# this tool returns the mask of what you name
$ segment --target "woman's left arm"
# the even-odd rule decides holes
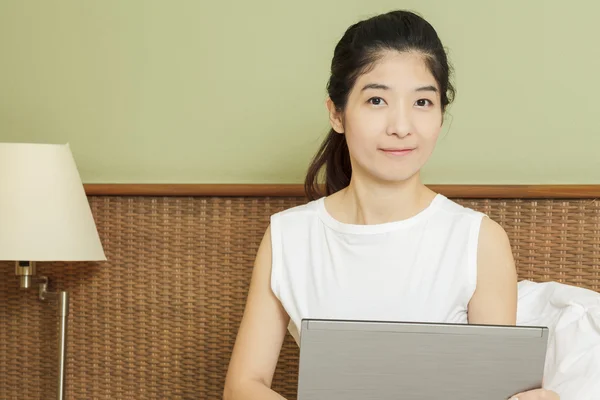
[[[484,217],[480,229],[477,256],[477,283],[475,291],[468,307],[468,323],[481,324],[515,325],[517,314],[517,274],[511,247],[507,234],[499,224],[489,218]]]
[[[507,234],[499,224],[488,218],[484,217],[482,223],[479,236],[477,263],[477,285],[468,307],[468,322],[475,324],[510,325],[515,325],[517,316],[517,274],[511,246]],[[554,392],[542,389],[538,389],[516,395],[513,399],[526,400],[559,400],[559,396]]]

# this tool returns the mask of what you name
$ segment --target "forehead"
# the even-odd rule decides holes
[[[426,86],[431,85],[436,87],[438,86],[426,63],[425,56],[417,52],[404,52],[388,51],[375,63],[371,69],[357,78],[356,86],[359,91],[365,84],[372,83],[378,83],[387,85],[398,90],[413,90],[417,86]]]

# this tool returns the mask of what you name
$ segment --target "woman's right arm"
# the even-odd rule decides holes
[[[231,357],[225,383],[223,398],[227,400],[286,400],[270,389],[282,345],[285,337],[289,318],[279,301],[272,292],[270,283],[272,258],[271,251],[270,226],[266,231],[258,250],[255,262],[244,312]]]

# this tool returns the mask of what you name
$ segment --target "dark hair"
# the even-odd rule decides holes
[[[402,52],[416,51],[424,55],[428,67],[440,89],[442,113],[453,100],[455,91],[450,81],[451,67],[448,62],[445,50],[434,28],[423,18],[409,11],[392,11],[359,22],[349,27],[336,46],[331,64],[331,73],[327,88],[328,94],[338,111],[344,111],[351,90],[359,76],[367,72],[387,49]],[[340,134],[331,129],[309,166],[304,185],[306,196],[311,200],[334,193],[349,185],[352,173],[349,151],[344,134]],[[325,195],[321,191],[318,180],[322,167],[325,167]]]

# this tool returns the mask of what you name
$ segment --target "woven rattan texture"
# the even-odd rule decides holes
[[[220,399],[228,361],[242,313],[255,253],[271,214],[303,202],[302,198],[247,198],[109,197],[90,197],[91,205],[108,259],[107,263],[38,263],[39,273],[47,274],[54,284],[53,289],[67,289],[72,297],[68,331],[67,366],[67,399]],[[600,202],[592,200],[507,200],[456,200],[465,205],[483,211],[503,225],[511,238],[520,278],[538,281],[555,280],[600,291]],[[35,290],[19,291],[12,263],[0,262],[0,321],[0,399],[54,399],[56,368],[56,306],[37,301]],[[295,398],[298,350],[288,334],[282,351],[273,387],[289,399]]]

